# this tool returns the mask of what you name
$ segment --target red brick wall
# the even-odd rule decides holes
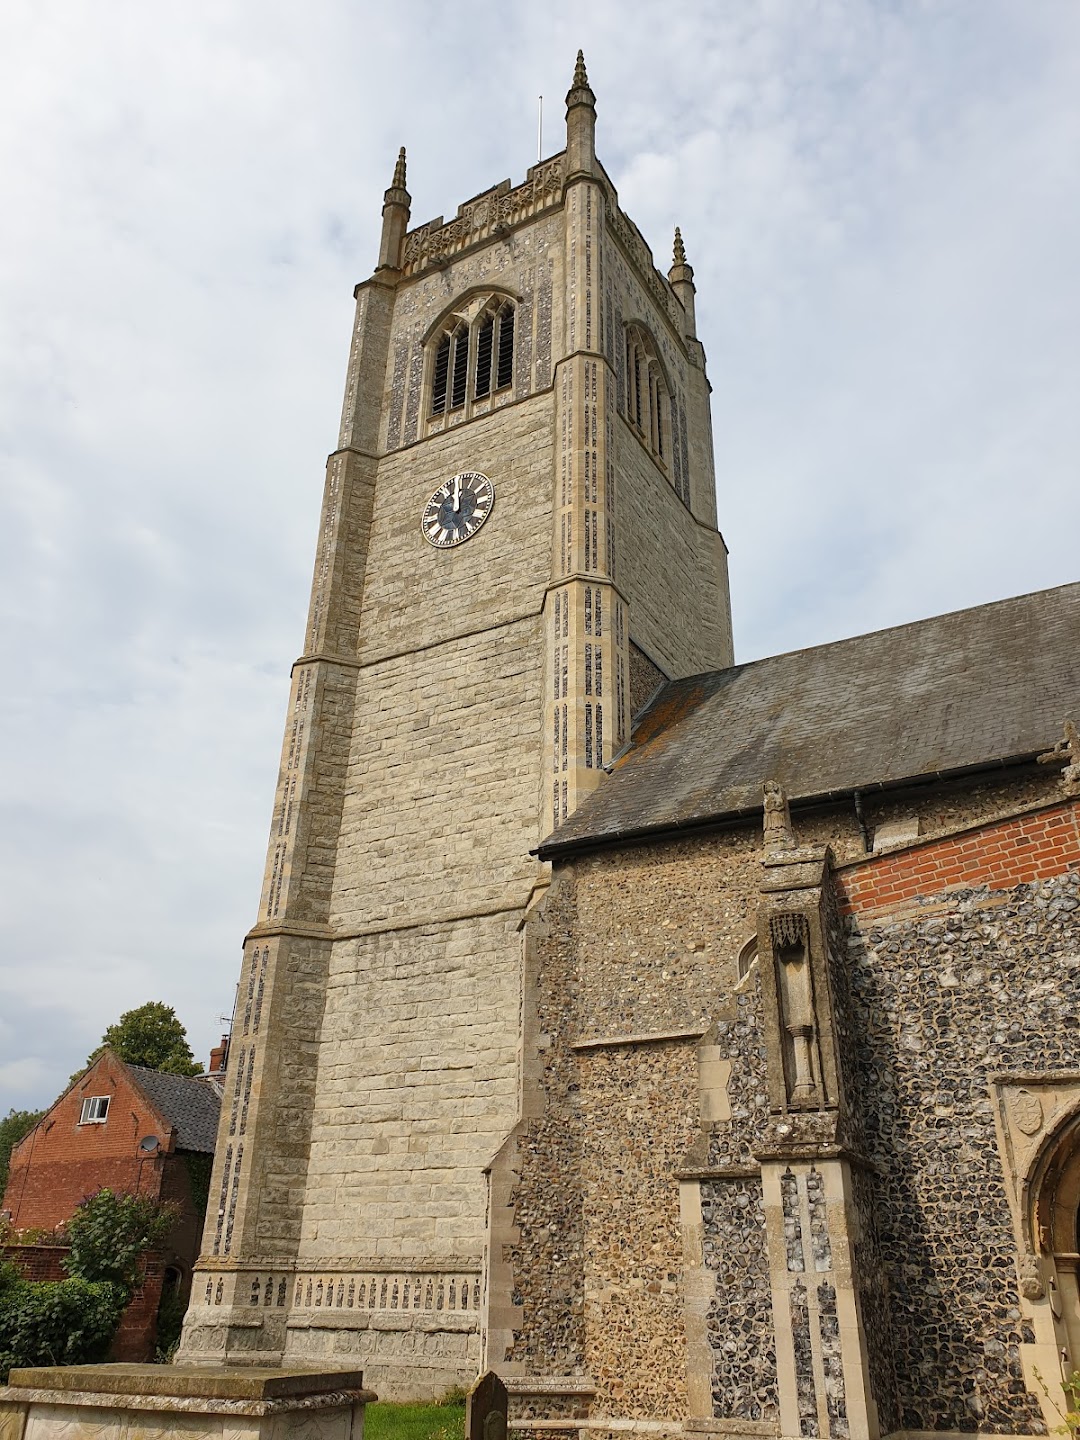
[[[134,1295],[125,1310],[109,1353],[109,1360],[115,1362],[140,1363],[153,1360],[156,1347],[157,1312],[161,1296],[164,1265],[159,1257],[147,1257],[144,1284]]]
[[[916,897],[962,886],[986,886],[999,890],[1080,868],[1080,802],[1070,800],[1023,815],[982,825],[950,837],[918,843],[908,848],[839,868],[836,877],[843,913],[891,909]]]
[[[4,1194],[3,1208],[10,1211],[14,1227],[52,1229],[69,1219],[85,1196],[105,1186],[120,1192],[142,1194],[159,1198],[165,1156],[139,1159],[139,1139],[152,1133],[167,1144],[170,1136],[164,1121],[148,1105],[129,1080],[122,1065],[105,1054],[13,1150],[8,1184]],[[84,1097],[109,1095],[110,1107],[105,1123],[79,1123]]]
[[[164,1260],[156,1255],[147,1258],[144,1282],[125,1309],[108,1357],[111,1361],[139,1363],[153,1360],[155,1354],[157,1312],[161,1296],[164,1268]],[[61,1281],[70,1278],[62,1264],[69,1252],[67,1246],[21,1245],[4,1245],[1,1249],[4,1256],[11,1261],[25,1278],[34,1282]]]
[[[56,1246],[5,1244],[1,1248],[4,1258],[12,1262],[25,1279],[37,1282],[63,1280],[68,1278],[63,1262],[68,1253],[68,1246]]]

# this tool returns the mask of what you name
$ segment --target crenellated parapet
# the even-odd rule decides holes
[[[403,271],[406,276],[416,276],[427,270],[440,268],[452,258],[503,236],[516,227],[561,204],[564,178],[564,155],[560,154],[529,168],[526,182],[512,189],[508,179],[460,205],[455,218],[445,224],[441,216],[410,231],[405,237]]]

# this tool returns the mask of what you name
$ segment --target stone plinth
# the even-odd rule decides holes
[[[113,1364],[12,1370],[8,1387],[0,1388],[0,1440],[164,1440],[165,1436],[204,1440],[362,1440],[364,1405],[377,1397],[363,1388],[360,1371],[309,1371]]]

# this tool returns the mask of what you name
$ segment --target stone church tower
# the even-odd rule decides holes
[[[180,1357],[190,1362],[356,1364],[384,1396],[435,1393],[483,1368],[489,1280],[488,1172],[521,1115],[522,924],[548,882],[535,847],[579,806],[629,737],[631,718],[661,682],[732,663],[725,547],[717,529],[705,356],[695,334],[693,277],[677,233],[673,268],[663,277],[594,153],[595,101],[580,55],[567,101],[567,149],[530,169],[524,185],[502,182],[441,218],[411,229],[403,151],[384,201],[379,266],[358,288],[339,444],[329,459],[305,647],[295,666],[260,911],[245,945],[206,1230]]]

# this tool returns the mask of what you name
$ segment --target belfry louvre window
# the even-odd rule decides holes
[[[431,415],[439,415],[464,408],[470,400],[480,400],[511,386],[513,379],[515,308],[511,301],[500,304],[490,304],[480,311],[471,326],[461,319],[436,341],[431,376]],[[470,372],[472,377],[471,394],[469,388]]]
[[[665,460],[668,447],[669,421],[669,401],[662,369],[651,340],[642,330],[631,325],[626,332],[626,416],[640,437],[660,460]]]
[[[453,409],[459,408],[465,404],[468,368],[469,336],[468,328],[462,323],[441,338],[436,349],[433,379],[432,413],[443,414],[448,408]]]

